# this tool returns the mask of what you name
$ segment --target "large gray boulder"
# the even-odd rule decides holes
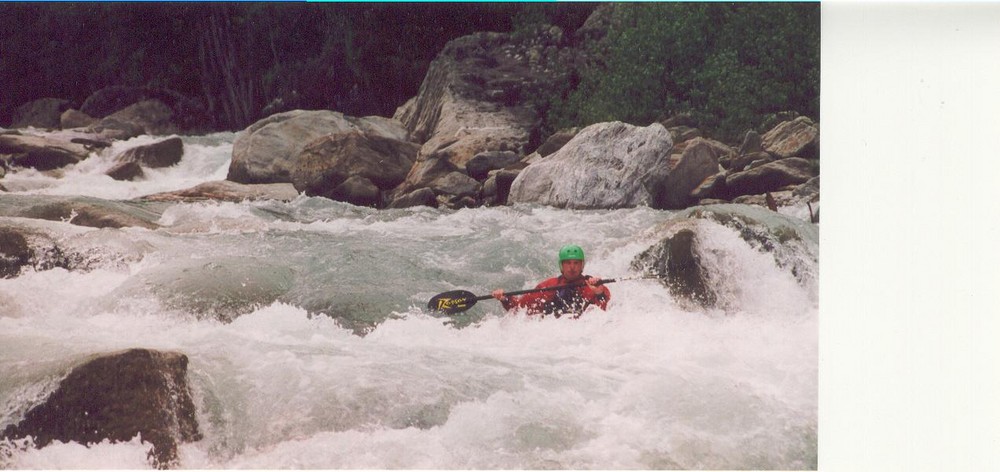
[[[556,27],[541,27],[533,31],[519,34],[478,33],[456,39],[448,43],[432,63],[416,97],[397,110],[395,117],[423,144],[421,155],[443,155],[460,169],[477,154],[489,151],[509,151],[524,155],[538,121],[534,99],[551,95],[551,91],[568,76],[575,52],[565,47],[562,29]]]
[[[352,130],[325,135],[311,142],[294,158],[290,178],[297,191],[313,196],[322,196],[337,200],[360,204],[372,203],[370,190],[374,185],[376,191],[393,189],[404,180],[414,163],[420,146],[414,143],[370,133]],[[350,185],[341,187],[351,177],[355,178]],[[359,179],[368,180],[367,185]]]
[[[563,208],[600,209],[626,208],[654,204],[657,189],[664,185],[669,174],[668,157],[673,144],[669,132],[659,122],[643,128],[619,122],[593,124],[582,130],[558,151],[527,166],[511,184],[508,203],[533,203]]]
[[[247,184],[292,182],[291,176],[297,158],[307,145],[320,138],[331,134],[349,131],[360,131],[372,136],[378,136],[399,141],[409,141],[409,134],[398,121],[381,117],[350,117],[338,112],[322,110],[294,110],[267,117],[253,124],[238,135],[233,144],[233,157],[226,180]]]
[[[179,444],[197,441],[201,439],[187,374],[188,358],[182,353],[132,349],[126,351],[98,356],[74,368],[44,401],[28,410],[23,420],[4,429],[1,437],[11,439],[33,436],[35,447],[43,447],[54,441],[73,442],[89,445],[104,441],[127,442],[140,435],[143,441],[153,446],[148,454],[152,465],[161,469],[179,466],[177,450]]]

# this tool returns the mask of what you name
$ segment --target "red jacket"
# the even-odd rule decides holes
[[[609,289],[606,294],[597,294],[592,287],[582,283],[578,286],[555,290],[548,290],[530,293],[519,296],[509,296],[500,301],[506,310],[517,308],[526,308],[529,315],[542,314],[553,314],[559,317],[564,314],[572,313],[578,318],[590,305],[596,305],[605,311],[611,294]],[[562,275],[547,279],[538,284],[535,288],[543,288],[564,285],[569,283]],[[590,277],[585,275],[584,278]]]

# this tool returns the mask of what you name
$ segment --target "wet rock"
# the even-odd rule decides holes
[[[136,162],[146,167],[155,168],[168,167],[179,163],[183,155],[184,149],[182,140],[178,137],[173,137],[150,144],[135,147],[127,150],[116,156],[114,160],[118,162]]]
[[[91,152],[85,146],[49,136],[44,137],[38,136],[15,134],[0,134],[0,154],[11,154],[11,165],[21,167],[28,167],[43,171],[55,169],[80,162],[88,157]]]
[[[160,193],[143,196],[135,199],[137,201],[174,202],[191,202],[208,200],[219,201],[240,202],[246,200],[269,200],[290,201],[300,196],[291,183],[261,184],[242,184],[225,180],[206,182],[184,190]]]
[[[0,278],[12,278],[18,275],[23,267],[29,264],[34,254],[27,241],[21,233],[11,228],[0,226]]]
[[[381,193],[379,188],[367,178],[355,175],[347,178],[339,185],[331,190],[327,196],[333,200],[347,202],[355,205],[362,206],[376,207],[381,205]]]
[[[507,202],[510,188],[520,171],[504,170],[499,170],[491,173],[490,177],[484,182],[482,191],[484,204],[493,205],[505,205]]]
[[[524,168],[512,184],[508,198],[508,203],[533,203],[566,208],[625,208],[653,204],[657,190],[664,185],[669,172],[667,159],[673,144],[668,131],[659,122],[646,127],[638,127],[619,122],[593,124],[584,129],[558,151],[549,156],[536,161]]]
[[[292,183],[291,174],[296,165],[296,160],[305,147],[318,139],[331,134],[349,131],[362,132],[369,136],[376,136],[401,141],[409,141],[409,133],[396,120],[380,117],[355,118],[337,112],[321,110],[310,111],[295,110],[273,115],[258,121],[239,134],[233,144],[233,156],[226,180],[247,184],[270,183]]]
[[[29,195],[6,195],[0,201],[0,216],[7,216],[67,222],[75,225],[102,228],[141,227],[154,230],[160,226],[155,223],[161,215],[135,203],[111,201],[90,197],[35,196]]]
[[[3,437],[11,439],[33,436],[35,447],[44,447],[53,441],[76,442],[87,445],[109,440],[113,442],[127,442],[140,435],[143,441],[152,445],[149,456],[153,465],[160,469],[178,466],[177,448],[179,444],[201,440],[187,376],[188,357],[181,353],[132,349],[122,352],[99,356],[74,368],[42,403],[31,408],[20,422],[4,429]]]
[[[120,181],[130,181],[138,179],[144,176],[144,172],[138,162],[134,161],[127,161],[123,162],[120,162],[112,166],[105,174],[114,179]]]
[[[363,178],[376,187],[376,191],[391,190],[403,182],[413,165],[419,148],[418,144],[364,132],[348,131],[330,134],[319,138],[308,144],[293,161],[290,177],[292,183],[299,192],[314,196],[322,196],[337,200],[341,199],[347,188],[339,188],[351,177]],[[354,179],[351,186],[359,191],[360,179]],[[376,197],[373,201],[377,203],[380,199]]]
[[[405,208],[417,206],[424,206],[437,207],[437,202],[435,192],[427,187],[418,189],[394,199],[388,206],[390,208]]]
[[[672,227],[672,233],[650,248],[636,256],[632,263],[632,268],[657,277],[670,291],[673,296],[707,308],[714,307],[718,298],[712,287],[709,276],[701,264],[698,238],[693,224],[679,224]]]

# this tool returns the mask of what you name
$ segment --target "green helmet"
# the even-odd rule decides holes
[[[561,263],[567,260],[585,260],[584,253],[581,247],[577,245],[566,245],[561,248],[559,252],[559,262]]]

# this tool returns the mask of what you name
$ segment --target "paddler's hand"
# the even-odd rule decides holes
[[[601,280],[600,278],[591,276],[586,279],[586,284],[593,289],[594,293],[600,295],[607,295],[608,291],[607,287],[602,284],[598,284]]]
[[[502,301],[505,297],[505,291],[502,289],[496,289],[490,294],[496,299]]]

